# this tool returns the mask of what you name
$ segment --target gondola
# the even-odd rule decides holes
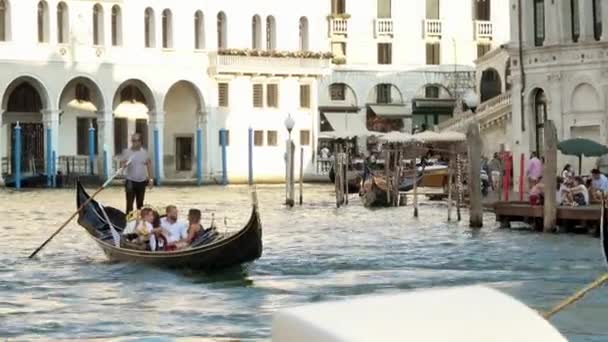
[[[192,246],[186,249],[171,251],[148,251],[133,249],[125,238],[119,235],[126,225],[125,213],[115,208],[103,207],[93,199],[79,212],[78,224],[84,228],[111,261],[139,263],[168,268],[182,268],[207,271],[222,269],[254,261],[262,256],[262,227],[254,192],[251,216],[247,224],[239,231],[233,234],[216,234],[199,245],[195,240]],[[90,198],[81,184],[77,181],[77,207],[79,207]],[[113,234],[110,225],[114,227],[117,234]],[[120,241],[115,240],[118,236]]]
[[[364,183],[363,189],[361,194],[361,198],[364,206],[369,208],[374,207],[387,207],[391,205],[387,195],[387,189],[386,178],[382,176],[378,176],[370,175]],[[410,178],[405,178],[399,186],[399,192],[406,192],[412,190],[414,186],[414,181]],[[423,172],[419,172],[416,181],[418,186],[422,183],[425,176]]]

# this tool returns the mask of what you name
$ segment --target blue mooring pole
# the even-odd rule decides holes
[[[221,155],[222,159],[222,182],[223,186],[228,184],[227,175],[227,147],[226,149],[227,141],[227,132],[225,129],[221,129],[220,132]]]
[[[52,142],[51,129],[50,127],[46,129],[46,163],[47,183],[47,187],[52,187],[52,152]]]
[[[95,128],[91,125],[88,131],[88,137],[89,155],[89,159],[90,175],[94,175],[95,153],[96,146],[95,145]]]
[[[158,128],[154,128],[154,164],[155,182],[157,186],[161,184],[160,173],[160,165],[161,161],[160,152],[160,138],[159,133],[160,133]]]
[[[103,147],[103,174],[106,181],[109,177],[108,162],[108,148],[107,144],[104,144]]]
[[[201,128],[197,128],[196,135],[196,171],[197,185],[202,185],[203,181],[203,175],[202,177],[203,169],[203,157],[202,152],[203,154],[202,139],[202,130]]]
[[[248,177],[249,185],[253,185],[253,129],[250,127],[248,130]]]
[[[22,155],[21,146],[21,128],[18,121],[14,129],[14,149],[13,153],[14,157],[14,168],[15,172],[14,176],[15,186],[16,190],[21,189],[21,153]]]
[[[56,176],[57,172],[56,167],[56,152],[54,149],[52,152],[52,164],[51,162],[52,168],[51,167],[52,175],[52,187],[55,188],[56,188],[57,184],[56,183]]]

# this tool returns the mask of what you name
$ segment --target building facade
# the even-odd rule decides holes
[[[128,146],[131,133],[139,132],[152,155],[158,179],[193,179],[199,171],[207,181],[218,180],[225,164],[230,181],[246,180],[249,129],[253,136],[254,172],[258,181],[284,179],[284,152],[288,134],[283,121],[290,114],[297,122],[292,133],[297,149],[303,148],[306,172],[313,173],[319,139],[329,133],[410,130],[416,125],[435,124],[450,117],[458,94],[471,85],[472,61],[501,43],[508,35],[507,0],[420,1],[420,7],[389,0],[313,0],[296,10],[286,1],[266,0],[264,6],[251,2],[232,0],[216,3],[188,1],[172,2],[150,0],[133,2],[111,1],[0,0],[0,155],[3,176],[13,171],[14,128],[18,123],[22,133],[22,170],[41,173],[54,155],[58,170],[64,173],[88,168],[89,133],[94,131],[95,151],[94,173],[115,169],[115,156]],[[221,130],[226,130],[226,163],[222,162]]]
[[[552,120],[555,124],[559,140],[581,137],[608,144],[608,119],[606,115],[608,108],[608,73],[607,62],[608,34],[604,23],[608,22],[608,3],[600,0],[544,0],[525,1],[511,0],[509,7],[511,38],[509,44],[477,60],[478,88],[492,88],[493,81],[480,75],[496,72],[495,79],[506,80],[504,93],[482,104],[475,115],[469,113],[453,119],[440,127],[445,130],[464,130],[468,123],[475,121],[480,124],[484,140],[488,142],[484,148],[486,155],[504,148],[511,151],[515,157],[514,180],[515,189],[519,189],[520,170],[519,165],[520,156],[524,155],[524,170],[531,152],[543,153],[543,130],[545,121]],[[578,166],[578,158],[558,154],[558,169],[568,163]],[[595,165],[595,158],[583,158],[582,173],[588,173]],[[503,67],[506,60],[507,68]]]

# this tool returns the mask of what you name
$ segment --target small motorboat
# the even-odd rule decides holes
[[[194,270],[215,270],[234,266],[253,261],[261,257],[262,253],[262,229],[255,192],[251,212],[248,223],[238,232],[231,234],[214,234],[197,244],[196,240],[191,246],[185,249],[170,251],[148,251],[136,249],[120,234],[127,225],[126,215],[118,209],[110,207],[104,207],[95,200],[91,200],[79,211],[78,224],[84,228],[111,261],[140,263],[169,268],[186,268]],[[77,203],[78,208],[90,198],[81,184],[77,182]]]

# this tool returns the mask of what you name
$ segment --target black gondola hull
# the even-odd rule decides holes
[[[105,254],[112,261],[142,263],[160,267],[175,268],[186,268],[196,270],[214,270],[231,267],[256,260],[262,255],[262,228],[257,206],[254,202],[251,215],[248,224],[237,233],[205,245],[194,248],[174,251],[151,252],[117,247],[113,244],[112,239],[107,239],[109,232],[109,226],[102,216],[97,202],[91,200],[79,213],[78,223],[85,228]],[[124,228],[124,213],[117,209],[109,207],[104,207],[110,220],[115,227]],[[77,188],[77,204],[79,208],[89,197],[79,182]]]

